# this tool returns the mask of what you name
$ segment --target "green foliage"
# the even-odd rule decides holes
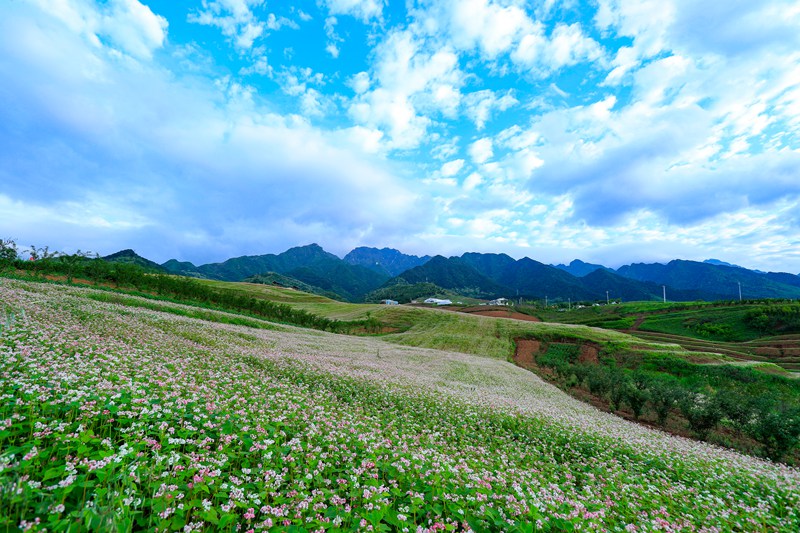
[[[658,425],[664,426],[670,413],[680,399],[683,394],[683,391],[675,378],[668,375],[659,376],[652,375],[647,387],[651,409],[655,413]]]
[[[649,414],[661,427],[667,427],[669,415],[676,410],[699,439],[720,441],[716,428],[721,424],[733,431],[738,440],[725,444],[739,446],[748,451],[746,435],[761,443],[764,455],[776,460],[792,456],[800,438],[800,381],[761,372],[748,367],[727,364],[709,365],[697,364],[669,354],[639,354],[608,348],[614,344],[608,342],[600,364],[578,363],[578,345],[552,343],[536,359],[538,365],[550,369],[555,375],[559,384],[568,390],[575,386],[584,386],[594,397],[607,399],[611,411],[617,411],[627,405],[636,419]]]
[[[636,420],[642,415],[646,402],[649,400],[651,393],[648,387],[650,382],[646,375],[638,371],[633,373],[625,384],[624,393],[624,400],[630,407]]]
[[[15,240],[8,238],[10,239],[0,239],[0,269],[9,267],[18,257],[18,252]]]
[[[724,414],[722,407],[716,396],[711,396],[701,393],[685,392],[678,404],[681,412],[688,422],[690,427],[700,439],[706,439],[709,433],[719,422],[723,418]]]
[[[796,333],[800,332],[800,304],[796,303],[791,304],[760,306],[747,312],[744,319],[746,324],[754,329],[766,333]]]

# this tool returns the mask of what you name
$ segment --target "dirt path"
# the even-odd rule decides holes
[[[629,330],[630,331],[637,331],[640,326],[644,321],[647,317],[644,315],[639,315],[634,323]]]

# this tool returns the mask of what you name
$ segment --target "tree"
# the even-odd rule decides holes
[[[8,238],[10,239],[0,239],[0,269],[4,269],[10,266],[18,257],[18,253],[15,240]]]
[[[633,413],[635,420],[639,418],[649,397],[649,392],[647,388],[648,383],[645,376],[639,372],[634,372],[631,380],[625,384],[624,397],[625,402],[629,405]]]
[[[751,423],[746,427],[747,433],[761,444],[765,455],[770,458],[777,461],[793,449],[800,441],[800,407],[783,405],[775,396],[768,396],[760,400],[755,407],[755,415]]]
[[[67,283],[71,284],[78,266],[86,260],[91,254],[91,252],[83,252],[79,249],[76,253],[68,255],[66,254],[60,254],[58,257],[59,261],[64,264],[64,272],[67,278]]]
[[[38,275],[47,269],[54,258],[58,256],[58,252],[50,252],[48,245],[43,248],[38,248],[34,245],[31,245],[27,251],[30,255],[31,270],[33,270],[34,275]]]
[[[717,397],[699,393],[693,393],[689,392],[683,397],[679,403],[680,410],[689,423],[690,427],[700,439],[705,440],[710,432],[722,418],[723,412]]]
[[[657,422],[660,426],[664,426],[669,415],[681,396],[681,391],[677,384],[675,379],[655,378],[650,382],[648,387],[649,391],[649,400],[652,408],[657,418]]]

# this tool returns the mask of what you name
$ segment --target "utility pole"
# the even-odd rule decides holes
[[[571,297],[569,297],[568,300],[568,310],[571,310]]]
[[[609,292],[607,289],[606,293],[607,297],[607,304],[608,306],[610,301],[609,298]]]
[[[666,289],[665,285],[662,285],[663,295],[663,303],[666,303]]]
[[[739,300],[741,303],[742,299],[741,284],[741,283],[742,282],[737,281],[739,293]]]
[[[546,296],[545,299],[545,308],[549,307],[548,306],[548,296]]]

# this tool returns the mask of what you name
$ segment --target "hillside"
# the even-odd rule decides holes
[[[423,265],[407,270],[395,279],[388,281],[384,286],[392,285],[402,280],[409,284],[426,283],[431,283],[435,285],[462,295],[477,298],[495,298],[504,296],[509,293],[509,289],[495,282],[482,274],[463,260],[455,257],[447,258],[440,256],[435,256]]]
[[[89,529],[181,530],[190,523],[196,530],[271,528],[277,524],[297,530],[351,531],[371,524],[375,529],[437,531],[465,523],[474,531],[528,531],[535,522],[546,532],[588,527],[621,531],[657,522],[678,532],[711,527],[723,531],[738,523],[770,524],[771,531],[796,531],[800,524],[800,471],[672,436],[603,413],[572,398],[504,360],[390,344],[378,339],[356,338],[271,324],[268,329],[231,325],[227,313],[203,311],[205,319],[189,318],[192,308],[166,302],[156,303],[131,297],[114,303],[88,298],[98,291],[0,279],[0,297],[15,313],[0,337],[6,355],[0,362],[0,392],[18,400],[0,405],[2,461],[0,484],[26,477],[15,496],[0,492],[4,528],[39,520],[51,531],[61,531],[79,519]],[[477,322],[494,325],[514,321],[485,318]],[[458,314],[417,309],[447,318]],[[270,499],[256,504],[248,494]]]
[[[295,278],[273,272],[258,274],[245,279],[242,283],[250,283],[268,285],[287,288],[312,294],[318,294],[327,298],[336,299],[341,299],[340,295],[331,291],[327,291],[318,287],[305,283]]]

